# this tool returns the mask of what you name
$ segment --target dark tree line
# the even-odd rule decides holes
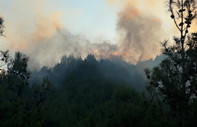
[[[79,79],[84,79],[88,77],[98,77],[102,80],[104,80],[108,81],[112,83],[122,83],[131,86],[137,90],[141,91],[145,89],[145,79],[140,73],[140,72],[136,66],[125,62],[117,57],[115,60],[101,59],[103,60],[96,60],[94,56],[89,54],[85,60],[84,60],[80,58],[76,58],[72,55],[67,57],[67,56],[62,57],[62,59],[60,63],[51,68],[45,67],[41,68],[41,70],[37,71],[32,71],[32,77],[30,80],[30,84],[36,84],[41,82],[44,77],[47,77],[56,88],[60,88],[64,85],[65,85],[68,80],[73,77],[73,78],[77,77]]]

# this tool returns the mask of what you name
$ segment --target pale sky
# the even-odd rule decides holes
[[[97,36],[106,38],[107,39],[112,39],[115,37],[116,21],[116,16],[117,10],[111,8],[106,5],[105,0],[57,0],[53,3],[55,3],[54,10],[58,10],[63,13],[62,14],[61,16],[62,22],[69,31],[76,33],[80,33],[85,34],[86,37],[93,39],[93,38],[97,38]]]
[[[31,6],[32,3],[38,3],[42,4],[38,6],[44,7],[43,8],[42,13],[46,14],[47,13],[59,12],[60,14],[61,23],[63,24],[65,28],[69,30],[71,32],[77,34],[83,34],[89,39],[93,40],[99,37],[104,37],[102,38],[112,40],[116,35],[116,22],[117,14],[120,9],[108,6],[105,1],[106,0],[0,0],[0,14],[2,14],[6,21],[10,19],[6,17],[8,17],[14,15],[14,13],[11,7],[15,6],[16,4],[20,4],[21,6],[19,7],[27,6]],[[15,13],[18,14],[18,12]]]

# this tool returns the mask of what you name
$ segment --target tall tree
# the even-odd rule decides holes
[[[3,72],[2,67],[5,66],[8,61],[9,55],[8,54],[8,50],[6,51],[1,51],[0,49],[0,69],[2,73],[2,70]],[[3,36],[4,28],[3,30],[4,26],[3,24],[4,22],[4,21],[2,17],[0,17],[0,36]]]
[[[2,35],[4,31],[3,30],[3,23],[4,21],[2,17],[0,17],[0,35]]]
[[[189,34],[189,29],[193,20],[195,19],[196,15],[196,0],[169,0],[169,10],[171,14],[171,18],[173,19],[174,23],[180,34],[180,37],[174,37],[174,44],[169,46],[167,40],[162,43],[163,48],[162,52],[166,55],[166,58],[162,61],[160,65],[152,70],[146,69],[146,73],[151,85],[154,89],[153,93],[157,92],[161,93],[163,101],[167,103],[170,107],[174,113],[179,118],[181,126],[186,126],[189,114],[188,110],[190,106],[197,96],[197,33]]]

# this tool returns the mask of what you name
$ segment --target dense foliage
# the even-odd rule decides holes
[[[41,125],[41,112],[44,110],[42,104],[48,92],[48,89],[50,85],[50,83],[44,80],[43,83],[37,86],[31,87],[28,85],[29,73],[27,70],[27,64],[28,58],[24,55],[18,52],[15,55],[14,59],[7,63],[8,66],[7,71],[2,71],[0,75],[0,126],[5,127],[12,127],[17,126],[15,127],[24,126],[33,127]]]
[[[162,126],[178,126],[178,121],[177,117],[171,114],[171,110],[161,101],[159,97],[152,102],[152,96],[141,91],[137,91],[132,88],[132,84],[128,85],[124,80],[118,82],[121,78],[114,80],[108,80],[114,78],[110,77],[105,77],[100,71],[101,63],[109,64],[114,69],[122,66],[115,64],[109,60],[105,60],[97,61],[91,54],[84,60],[71,57],[64,57],[61,63],[50,69],[45,68],[46,74],[40,83],[35,81],[34,83],[30,85],[28,82],[31,75],[29,71],[28,73],[27,66],[28,58],[24,55],[18,52],[17,52],[13,60],[9,60],[8,71],[1,73],[0,82],[1,80],[0,91],[0,113],[1,111],[0,120],[0,126],[9,126],[7,127],[19,126],[23,127],[27,126],[53,127],[93,127],[91,126],[100,127],[118,127],[137,126],[142,127],[151,126],[155,127]],[[191,120],[195,119],[196,113],[195,104],[191,105],[192,116],[190,115]],[[52,78],[56,73],[52,74],[54,70],[60,73],[59,79],[56,77]],[[106,69],[106,73],[112,75],[113,74]],[[55,86],[51,82],[57,82]],[[58,71],[57,67],[61,67]],[[148,91],[152,91],[151,87]],[[53,81],[53,79],[58,79],[58,80]],[[33,77],[36,81],[37,78]],[[70,61],[73,64],[69,64]],[[35,72],[39,74],[40,72]]]
[[[61,88],[61,86],[66,85],[69,80],[73,78],[79,80],[85,79],[88,78],[98,78],[101,80],[113,83],[116,83],[123,84],[131,86],[137,90],[141,90],[141,91],[145,89],[145,79],[136,66],[125,62],[119,58],[115,58],[112,60],[104,59],[97,61],[93,55],[88,55],[86,59],[84,61],[80,58],[76,58],[72,55],[68,57],[64,56],[61,61],[61,62],[52,68],[44,67],[40,70],[38,71],[33,71],[32,74],[30,81],[30,84],[36,84],[41,82],[43,78],[48,77],[48,78],[56,88]]]

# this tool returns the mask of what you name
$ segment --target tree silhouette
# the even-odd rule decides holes
[[[154,88],[153,93],[157,92],[161,94],[164,102],[168,104],[173,112],[179,119],[180,126],[186,126],[189,115],[189,108],[193,101],[194,102],[197,96],[197,38],[197,32],[189,35],[188,32],[192,22],[196,16],[196,4],[195,0],[169,0],[169,10],[171,14],[171,18],[172,18],[180,34],[180,37],[174,37],[174,44],[169,46],[167,40],[162,43],[163,48],[162,53],[167,56],[161,63],[158,67],[153,68],[153,70],[148,70],[150,69],[145,70],[146,74],[151,86]]]
[[[8,53],[8,49],[7,51],[1,51],[0,49],[0,69],[2,73],[2,70],[3,72],[2,67],[5,66],[8,61],[9,57]],[[4,26],[3,25],[4,21],[2,17],[0,17],[0,36],[3,36],[4,29],[3,31]]]
[[[0,17],[0,35],[3,35],[3,31],[4,33],[3,28],[3,23],[4,21],[2,17]]]

